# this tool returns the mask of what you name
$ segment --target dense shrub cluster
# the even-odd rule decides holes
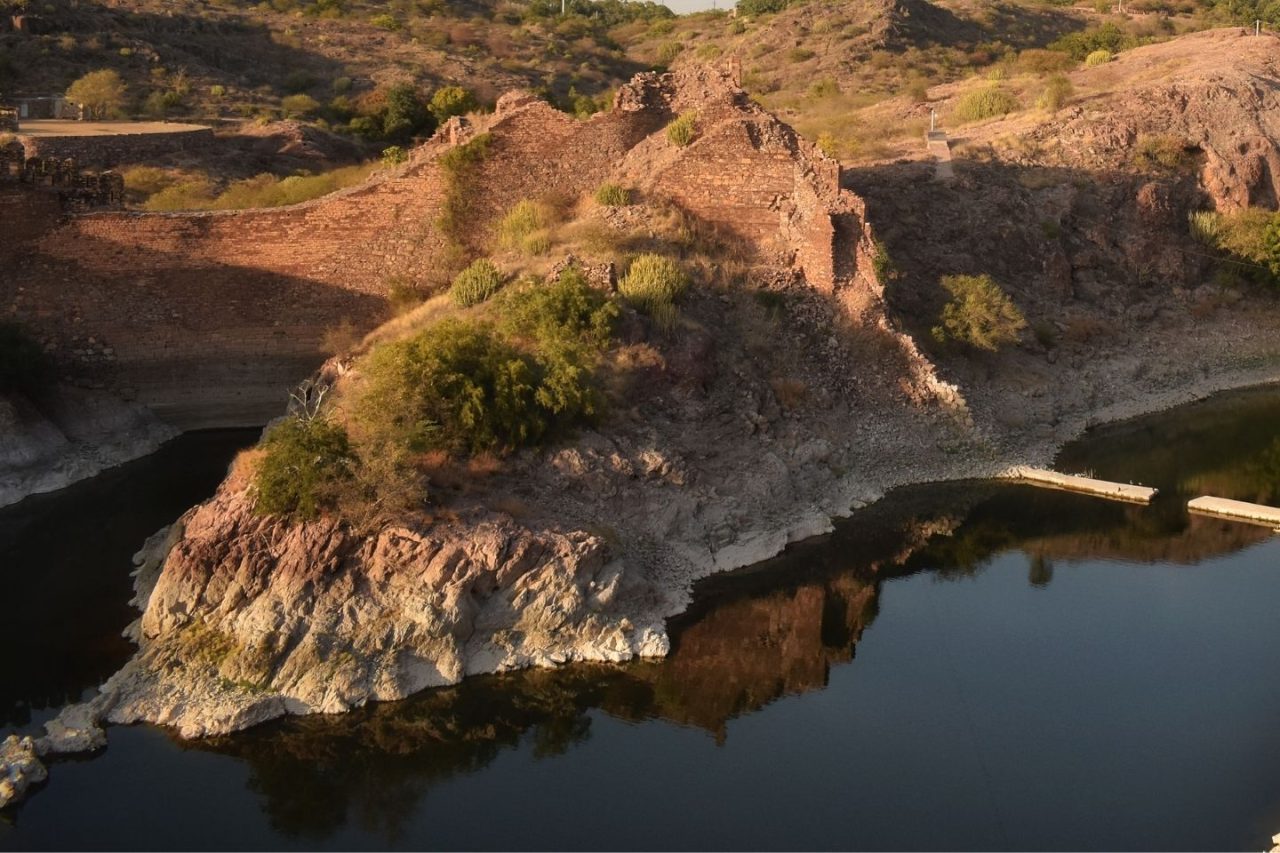
[[[739,0],[736,8],[739,15],[754,16],[779,12],[787,8],[792,0]]]
[[[1022,313],[990,275],[977,276],[961,275],[944,276],[940,282],[950,296],[942,311],[939,325],[932,330],[933,337],[941,343],[955,342],[986,351],[996,351],[1002,346],[1016,342],[1027,323]]]
[[[503,275],[489,259],[481,258],[470,264],[455,277],[450,288],[450,297],[459,306],[468,307],[480,304],[498,292],[503,283]]]
[[[593,417],[600,410],[600,396],[595,384],[595,368],[601,352],[607,346],[616,309],[577,275],[567,274],[553,285],[534,284],[511,292],[501,301],[499,322],[448,318],[405,340],[374,349],[363,366],[367,384],[357,407],[364,425],[379,442],[405,447],[414,452],[437,450],[462,453],[503,452],[538,443],[555,430]]]
[[[1083,61],[1097,51],[1104,50],[1114,54],[1135,46],[1139,43],[1137,39],[1112,22],[1108,22],[1097,27],[1065,35],[1050,44],[1050,48],[1065,52],[1078,61]]]
[[[676,261],[661,255],[653,254],[642,254],[633,259],[626,274],[618,281],[618,291],[629,303],[653,318],[659,327],[668,330],[674,326],[679,317],[676,302],[688,287],[689,277]]]
[[[346,430],[341,426],[321,417],[309,419],[290,417],[271,428],[264,437],[261,447],[263,455],[258,465],[254,479],[257,495],[256,510],[265,514],[290,514],[303,519],[315,517],[321,509],[332,504],[336,500],[338,484],[351,479],[356,460]]]
[[[981,89],[968,92],[957,101],[952,114],[960,122],[974,122],[1005,115],[1020,109],[1021,105],[1016,95],[997,85],[993,84]]]

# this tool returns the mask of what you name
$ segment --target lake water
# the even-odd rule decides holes
[[[693,609],[673,623],[674,654],[663,662],[611,667],[577,667],[485,678],[342,716],[289,719],[226,738],[188,744],[152,727],[112,728],[103,755],[53,764],[50,781],[26,803],[0,814],[0,848],[418,848],[1263,849],[1280,826],[1280,547],[1269,529],[1185,515],[1185,500],[1200,494],[1280,502],[1280,391],[1233,395],[1092,435],[1064,451],[1058,467],[1162,488],[1154,506],[1141,507],[1016,485],[969,483],[907,488],[773,561],[701,584]],[[71,490],[0,512],[0,576],[10,594],[0,713],[9,728],[34,726],[112,671],[130,652],[115,635],[129,620],[129,556],[149,533],[212,490],[230,455],[252,432],[187,436],[153,457]]]

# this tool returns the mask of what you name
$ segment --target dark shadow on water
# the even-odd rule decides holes
[[[563,845],[626,848],[643,843],[630,837],[557,835],[556,821],[573,821],[574,804],[556,799],[563,767],[578,767],[597,746],[624,752],[631,741],[649,744],[675,769],[692,742],[715,745],[703,762],[726,762],[718,784],[732,788],[740,750],[765,751],[795,735],[786,722],[805,709],[815,709],[879,620],[923,606],[916,575],[954,584],[946,600],[962,600],[967,586],[995,565],[1025,562],[1013,586],[1046,597],[1063,585],[1064,612],[1050,611],[1043,631],[1076,631],[1079,578],[1061,579],[1072,567],[1108,565],[1093,596],[1133,595],[1126,578],[1156,570],[1181,579],[1197,563],[1254,548],[1271,536],[1267,529],[1186,516],[1185,499],[1203,492],[1252,500],[1280,494],[1280,457],[1272,426],[1280,412],[1280,393],[1232,395],[1167,415],[1103,430],[1064,450],[1059,466],[1160,486],[1161,500],[1147,508],[1015,484],[959,483],[904,488],[841,523],[834,533],[793,546],[776,559],[698,584],[693,608],[672,622],[673,654],[662,662],[615,666],[576,666],[470,679],[461,685],[339,716],[284,719],[232,737],[189,743],[148,735],[136,749],[156,767],[177,748],[184,759],[174,784],[195,783],[197,761],[231,759],[228,780],[209,795],[257,846],[457,846],[458,836],[433,834],[431,814],[474,777],[493,789],[492,802],[474,804],[488,846],[546,847],[549,837]],[[24,596],[75,600],[77,633],[52,649],[28,640],[15,696],[4,699],[11,716],[24,702],[53,704],[113,668],[124,646],[85,657],[129,616],[119,604],[129,596],[119,570],[101,571],[99,593],[80,590],[92,552],[87,546],[54,597],[43,580],[27,578]],[[1007,817],[1017,834],[1013,843],[978,816],[963,839],[938,838],[939,847],[1054,846],[1053,837],[1035,838],[1035,810]],[[28,521],[0,516],[0,543],[24,542],[26,565],[65,532],[65,513],[42,520],[37,512]],[[629,779],[620,767],[617,814],[593,815],[588,822],[615,831],[635,809],[662,808],[662,778]],[[917,792],[891,790],[877,846],[909,846]],[[843,701],[908,689],[877,669],[854,666],[841,673]],[[165,502],[180,497],[157,487],[172,459],[155,472],[155,491],[134,523],[143,537],[175,515]],[[1044,796],[1071,799],[1064,785],[1081,747],[1066,741],[1051,757]],[[513,795],[540,805],[546,826],[492,830]],[[120,524],[100,502],[86,498],[83,537]],[[835,751],[850,741],[872,751],[865,731],[832,723],[823,732]],[[728,828],[709,847],[780,846],[777,837],[736,835]],[[1185,835],[1184,845],[1236,846],[1258,830],[1249,824],[1230,837]],[[29,815],[22,807],[11,836],[0,830],[0,847],[33,844],[41,837],[23,831]],[[1099,846],[1133,847],[1133,837],[1099,825],[1086,838]],[[1117,636],[1102,656],[1125,657],[1149,641],[1138,633]],[[108,837],[104,846],[159,845],[158,837],[133,829]],[[1085,716],[1114,699],[1100,680],[1098,694],[1074,696]],[[959,663],[972,684],[1000,677],[977,659]],[[57,776],[30,808],[52,811],[60,795]],[[959,788],[943,808],[955,822],[973,791]],[[1194,629],[1211,631],[1232,619],[1209,608]],[[1243,806],[1233,825],[1271,820],[1256,805]],[[688,847],[698,831],[695,820],[665,846]],[[233,440],[225,437],[218,466],[210,450],[208,476],[216,480]],[[834,833],[811,843],[857,846],[859,837]],[[1244,690],[1214,700],[1251,713]],[[905,766],[932,760],[922,729],[922,755],[899,755]],[[791,779],[806,772],[779,754],[779,771]],[[114,731],[113,744],[138,741],[142,730]],[[912,739],[891,720],[874,721],[895,738]],[[40,624],[48,631],[66,615],[48,608]],[[171,819],[179,829],[200,819],[177,811]],[[1195,684],[1168,701],[1196,702]],[[1167,803],[1169,825],[1179,826],[1179,804]],[[939,652],[927,639],[916,641],[930,658]],[[999,619],[1017,623],[1019,612],[997,610]],[[903,834],[895,836],[893,810],[899,808]],[[195,845],[218,845],[221,829]],[[988,699],[980,691],[969,700],[981,710]],[[90,618],[94,600],[113,602]],[[825,783],[815,767],[814,799]],[[1023,593],[999,587],[1012,603]],[[1257,708],[1261,719],[1275,721],[1269,708]],[[1150,837],[1173,844],[1165,829]],[[1256,783],[1265,798],[1270,776]],[[1026,734],[1008,730],[1011,745]],[[743,827],[760,817],[743,813]]]
[[[0,580],[5,590],[5,670],[0,682],[0,728],[29,724],[33,711],[59,708],[112,674],[133,653],[133,646],[119,634],[138,614],[127,604],[132,595],[131,557],[148,536],[212,493],[236,451],[256,441],[257,430],[228,430],[190,434],[176,439],[151,456],[114,469],[57,493],[33,496],[0,512]]]

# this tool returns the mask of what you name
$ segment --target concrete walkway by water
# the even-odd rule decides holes
[[[1188,502],[1188,510],[1194,513],[1216,516],[1280,529],[1280,508],[1209,496],[1202,496]]]
[[[1049,470],[1024,467],[1015,467],[1006,472],[1003,477],[1043,486],[1082,493],[1119,501],[1148,504],[1157,493],[1157,489],[1138,485],[1117,483],[1080,476],[1064,474]]]

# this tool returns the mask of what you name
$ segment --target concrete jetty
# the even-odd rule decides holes
[[[1194,513],[1226,518],[1265,526],[1280,530],[1280,508],[1209,496],[1203,496],[1188,501],[1188,510]]]
[[[1141,504],[1148,504],[1157,493],[1157,489],[1139,485],[1117,483],[1080,476],[1064,474],[1050,470],[1018,466],[1004,473],[1003,478],[1064,490],[1093,495],[1108,499]]]

